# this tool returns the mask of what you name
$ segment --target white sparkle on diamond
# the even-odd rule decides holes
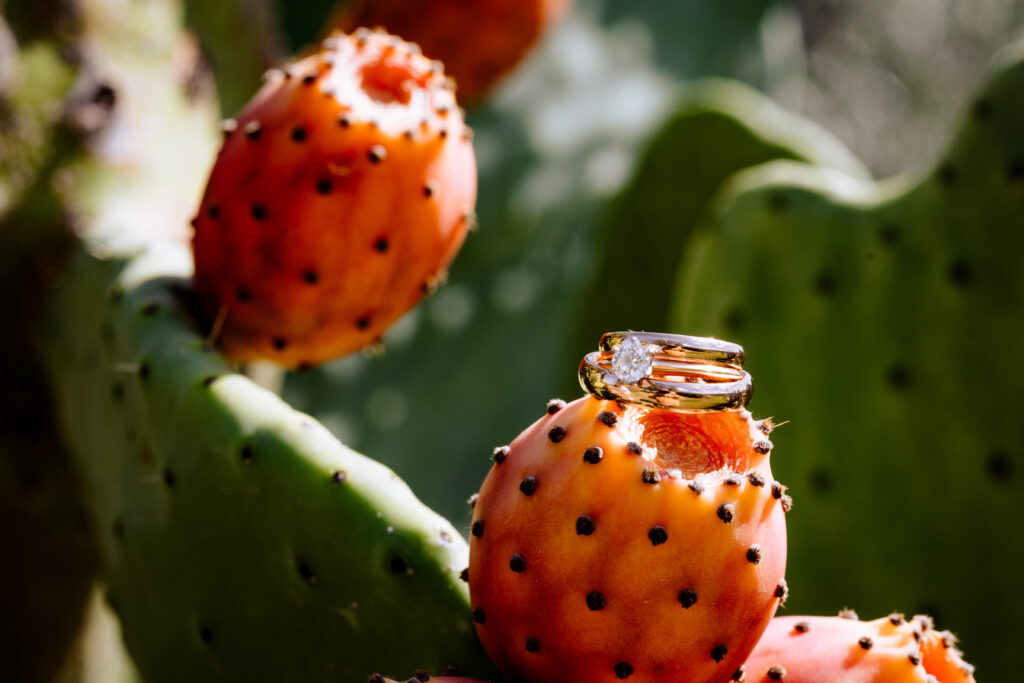
[[[634,383],[645,377],[650,373],[652,366],[652,357],[641,342],[635,336],[626,338],[616,349],[612,357],[611,368],[620,381]]]

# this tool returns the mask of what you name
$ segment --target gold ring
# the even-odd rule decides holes
[[[597,398],[688,412],[734,409],[746,406],[752,394],[751,376],[743,368],[745,356],[742,346],[715,339],[681,335],[641,332],[609,332],[601,338],[598,351],[587,353],[580,366],[579,375],[581,386]]]

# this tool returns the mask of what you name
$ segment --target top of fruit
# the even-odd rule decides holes
[[[362,28],[349,35],[338,32],[324,40],[319,51],[313,55],[268,72],[267,79],[274,80],[297,78],[308,87],[318,87],[326,96],[333,97],[341,107],[339,121],[342,125],[369,123],[394,136],[443,131],[448,114],[457,108],[454,81],[445,75],[443,63],[423,57],[417,45],[383,31]]]

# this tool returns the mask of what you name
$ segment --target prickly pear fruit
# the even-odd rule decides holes
[[[788,683],[819,683],[823,681],[839,681],[849,683],[974,683],[973,667],[965,663],[955,645],[956,639],[949,631],[935,631],[931,618],[919,615],[908,621],[898,614],[868,622],[859,621],[854,613],[845,612],[840,617],[784,617],[773,619],[762,638],[743,667],[736,672],[734,679],[754,683],[781,681]]]
[[[572,403],[550,402],[547,414],[507,446],[494,450],[494,464],[475,500],[468,577],[477,631],[492,661],[505,676],[537,683],[569,683],[613,679],[662,683],[727,681],[754,646],[785,594],[785,511],[791,504],[783,486],[773,480],[769,464],[768,424],[754,422],[746,410],[688,413],[617,404],[587,396]]]
[[[447,72],[455,78],[460,98],[464,102],[476,101],[489,91],[499,78],[518,64],[546,29],[563,15],[571,5],[570,0],[479,0],[472,2],[461,0],[419,0],[413,4],[406,0],[359,0],[345,4],[336,14],[331,25],[349,32],[359,27],[383,27],[395,34],[420,45],[427,56],[444,62]]]
[[[265,357],[291,367],[317,363],[371,344],[434,285],[461,246],[471,219],[476,195],[476,171],[472,146],[449,79],[409,44],[381,32],[362,31],[352,36],[337,35],[325,41],[321,51],[274,73],[227,130],[227,136],[210,177],[194,227],[195,285],[216,327],[223,323],[219,338],[229,356],[241,361]]]

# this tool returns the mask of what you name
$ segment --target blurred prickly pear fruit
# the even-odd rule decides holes
[[[841,681],[845,683],[974,683],[973,668],[964,662],[953,635],[947,631],[935,631],[931,618],[919,615],[908,621],[900,614],[862,623],[852,612],[844,612],[840,617],[814,617],[792,616],[773,619],[764,635],[743,667],[737,671],[734,680],[750,683],[769,683],[776,680],[791,683],[820,683],[826,681]]]
[[[381,32],[362,31],[353,36],[337,35],[327,39],[319,52],[270,75],[269,80],[226,130],[226,138],[210,177],[194,227],[195,284],[226,353],[237,361],[266,358],[291,367],[315,364],[374,343],[391,323],[417,303],[437,283],[464,240],[476,198],[476,170],[472,146],[449,79],[409,44]]]
[[[460,100],[467,103],[477,101],[489,91],[499,79],[518,64],[548,27],[564,15],[571,4],[569,0],[442,0],[357,0],[341,8],[330,25],[349,32],[359,27],[383,27],[395,34],[420,45],[425,55],[443,62],[448,73],[457,81]]]
[[[726,681],[750,652],[785,594],[785,511],[790,501],[770,471],[767,426],[755,422],[745,409],[687,413],[606,401],[587,396],[567,405],[553,400],[546,415],[493,455],[495,462],[475,501],[468,578],[478,635],[501,673],[534,683],[562,683],[622,679],[647,682]]]

